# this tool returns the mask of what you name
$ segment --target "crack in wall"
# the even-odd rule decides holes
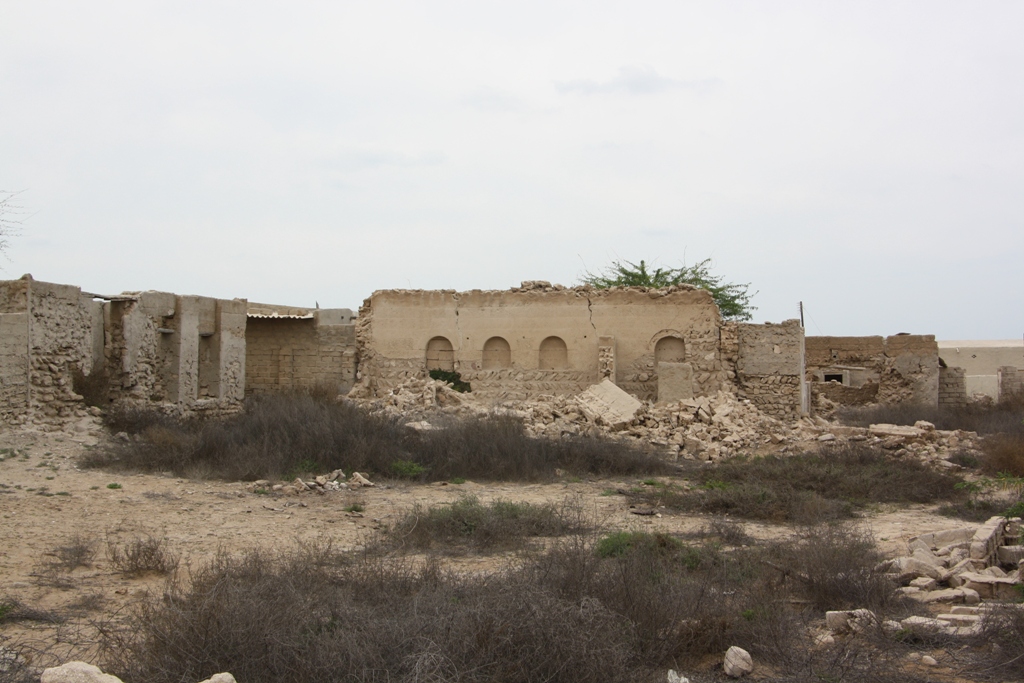
[[[592,327],[596,333],[597,329],[593,321],[593,315],[592,302],[590,298],[589,293],[586,297],[588,304],[589,321]]]

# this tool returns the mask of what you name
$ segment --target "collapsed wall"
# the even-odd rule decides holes
[[[457,372],[475,395],[500,400],[523,400],[540,395],[567,396],[607,379],[639,400],[669,402],[713,395],[723,388],[739,393],[769,415],[790,418],[801,413],[803,331],[796,320],[777,325],[724,324],[709,292],[686,285],[662,289],[567,287],[541,282],[527,282],[512,290],[458,292],[451,290],[387,290],[375,292],[360,308],[357,324],[360,382],[354,396],[379,397],[432,371]]]
[[[880,336],[848,337],[819,336],[806,338],[806,371],[814,398],[824,397],[837,404],[848,405],[912,403],[938,406],[939,399],[940,367],[937,344],[933,335],[900,334],[884,338]]]
[[[250,303],[245,330],[246,393],[254,393],[325,387],[340,393],[347,393],[354,384],[357,360],[356,355],[354,315],[350,309],[301,309]]]
[[[389,290],[375,292],[361,307],[356,328],[362,383],[367,392],[378,396],[410,379],[424,376],[430,370],[458,372],[475,393],[502,399],[519,399],[538,394],[561,395],[577,393],[606,377],[639,399],[657,400],[659,389],[659,366],[664,363],[683,364],[691,394],[714,393],[727,378],[718,352],[720,317],[709,293],[685,285],[664,290],[568,288],[530,281],[513,290],[457,292],[453,291]]]
[[[77,287],[39,282],[27,275],[18,280],[0,282],[0,415],[6,423],[21,424],[31,417],[44,422],[54,422],[72,415],[81,402],[81,396],[74,392],[75,372],[90,373],[102,359],[103,343],[102,305]]]

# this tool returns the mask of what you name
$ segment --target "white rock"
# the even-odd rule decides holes
[[[753,668],[752,658],[749,653],[745,650],[736,646],[731,646],[728,650],[725,655],[723,663],[723,669],[728,676],[735,678],[739,678],[752,672]]]
[[[689,679],[679,674],[675,671],[670,669],[667,675],[667,679],[668,683],[690,683]]]
[[[210,678],[199,683],[237,683],[236,680],[231,673],[223,672],[214,675]]]
[[[40,683],[122,683],[121,679],[111,675],[105,674],[96,666],[80,661],[71,661],[59,667],[44,669],[40,679]]]
[[[937,666],[938,663],[936,659],[928,655],[923,655],[920,660],[921,664],[928,666]]]

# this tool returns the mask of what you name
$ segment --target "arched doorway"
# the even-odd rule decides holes
[[[672,336],[662,337],[656,344],[655,349],[655,360],[656,364],[664,362],[673,363],[681,363],[685,362],[685,346],[684,342],[681,338]]]
[[[567,347],[564,341],[560,338],[556,336],[552,336],[543,340],[540,346],[539,353],[539,368],[543,370],[563,370],[568,368]]]
[[[450,372],[454,370],[454,353],[452,344],[447,338],[439,336],[433,338],[428,342],[426,350],[426,362],[427,370],[441,370]]]
[[[492,337],[485,342],[483,349],[482,369],[486,370],[507,368],[511,367],[511,352],[509,343],[503,337]]]

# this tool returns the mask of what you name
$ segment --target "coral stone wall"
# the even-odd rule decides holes
[[[320,386],[331,386],[343,393],[351,388],[355,380],[356,362],[355,327],[349,315],[339,322],[317,312],[308,318],[284,317],[249,317],[245,332],[246,360],[246,392],[263,392]]]
[[[716,391],[725,379],[718,350],[720,320],[716,306],[707,292],[683,286],[667,290],[566,288],[539,283],[527,283],[513,290],[456,292],[452,291],[390,290],[376,292],[362,305],[357,322],[361,374],[376,392],[383,392],[408,379],[426,374],[427,346],[440,337],[451,344],[455,370],[471,383],[474,393],[510,398],[541,394],[574,394],[599,381],[601,375],[614,373],[614,381],[625,390],[643,399],[656,399],[659,342],[669,337],[679,340],[669,345],[675,363],[677,354],[693,366],[695,390],[702,394]],[[499,355],[485,357],[484,347],[508,349],[507,367],[492,367]]]
[[[736,374],[739,396],[748,399],[764,413],[780,418],[791,419],[799,417],[801,402],[801,384],[803,376],[804,335],[798,320],[789,320],[779,324],[736,324]]]

